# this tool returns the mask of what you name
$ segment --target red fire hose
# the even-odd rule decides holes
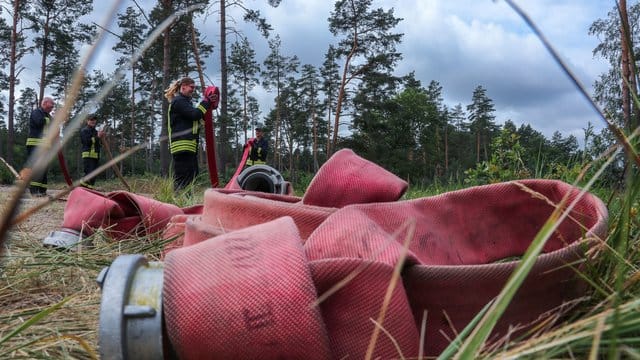
[[[426,315],[424,355],[437,355],[500,290],[519,262],[499,260],[522,255],[562,198],[577,199],[580,189],[556,180],[525,180],[471,188],[422,199],[399,200],[408,186],[403,180],[346,149],[336,153],[319,171],[303,197],[226,189],[207,189],[203,206],[189,209],[190,215],[172,206],[160,212],[161,204],[122,194],[110,198],[114,204],[99,215],[100,209],[70,209],[73,192],[65,210],[65,225],[78,227],[84,218],[92,226],[127,223],[126,218],[145,219],[140,229],[156,230],[176,212],[163,236],[176,239],[167,249],[163,270],[161,306],[155,311],[147,306],[118,305],[114,312],[112,297],[106,295],[109,281],[124,286],[116,268],[101,275],[104,323],[109,325],[120,309],[134,319],[160,311],[164,318],[155,335],[181,359],[224,358],[361,358],[366,352],[376,325],[387,333],[375,342],[373,358],[417,357],[419,353],[421,324]],[[545,313],[585,295],[586,286],[577,272],[593,239],[606,236],[607,209],[599,199],[586,193],[546,244],[542,254],[495,329],[492,339],[523,334]],[[142,337],[137,333],[124,341],[126,330],[101,325],[101,352],[134,345]],[[394,267],[402,260],[401,280],[391,287]],[[404,240],[410,239],[407,259],[402,259]],[[122,290],[122,298],[131,298]]]
[[[415,200],[396,201],[407,186],[403,181],[348,151],[341,151],[320,170],[301,202],[292,202],[291,198],[261,197],[252,194],[207,190],[202,215],[191,217],[185,224],[184,247],[168,252],[165,262],[164,299],[166,331],[180,359],[199,359],[213,353],[223,358],[332,358],[361,357],[366,351],[387,290],[405,238],[411,236],[410,251],[402,272],[402,282],[395,286],[382,326],[391,336],[378,339],[373,358],[397,358],[417,356],[420,324],[426,315],[425,355],[437,355],[500,290],[518,262],[494,263],[501,259],[521,255],[564,195],[574,199],[579,190],[559,181],[529,180],[478,187]],[[520,325],[524,328],[510,334],[515,337],[532,326],[538,317],[567,301],[584,295],[585,285],[572,267],[585,259],[583,239],[605,236],[607,211],[601,201],[590,195],[580,200],[570,219],[560,225],[495,330],[493,339],[507,335],[511,326]],[[331,296],[317,305],[316,300],[329,292]],[[408,231],[410,222],[415,224],[415,233]],[[351,278],[346,284],[336,289],[336,285]]]
[[[215,150],[215,133],[213,119],[213,109],[217,109],[220,95],[219,89],[215,86],[208,86],[205,90],[205,97],[209,99],[213,99],[211,106],[204,114],[205,136],[205,142],[207,158],[207,164],[211,186],[211,187],[216,188],[219,183]]]
[[[72,186],[73,182],[67,167],[62,148],[60,148],[57,153],[57,156],[60,168],[64,178],[68,186]],[[60,130],[58,141],[62,141],[63,134],[62,129],[61,127]]]

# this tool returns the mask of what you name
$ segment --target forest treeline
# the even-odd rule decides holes
[[[585,123],[583,139],[557,132],[549,138],[526,123],[517,125],[510,119],[497,119],[491,93],[480,84],[469,90],[469,103],[452,106],[443,103],[445,89],[435,80],[423,85],[413,72],[397,76],[395,67],[403,55],[396,50],[403,36],[394,29],[400,21],[393,9],[375,8],[372,0],[337,0],[326,24],[334,37],[319,65],[301,63],[297,55],[288,53],[277,32],[260,13],[241,2],[163,0],[147,12],[134,1],[116,16],[117,28],[107,35],[119,39],[112,49],[118,70],[106,73],[98,69],[85,74],[83,85],[72,108],[71,117],[85,109],[97,113],[102,123],[109,124],[109,145],[114,156],[135,146],[145,145],[119,165],[126,175],[153,174],[166,175],[170,170],[165,136],[167,104],[162,94],[170,82],[187,75],[199,80],[199,66],[206,73],[221,72],[221,103],[215,118],[218,165],[223,177],[235,170],[245,144],[257,123],[265,127],[272,147],[267,162],[294,180],[312,174],[338,149],[347,147],[417,185],[445,181],[482,183],[512,178],[553,176],[566,177],[606,150],[613,140],[607,130],[596,133],[593,124]],[[92,0],[15,0],[5,2],[0,25],[0,86],[6,90],[0,100],[0,155],[18,170],[24,163],[29,114],[44,96],[51,95],[61,105],[80,61],[80,49],[88,47],[101,29],[95,23],[81,22],[94,10]],[[593,54],[609,58],[615,69],[619,39],[608,32],[619,26],[614,13],[594,22],[589,33],[602,39],[600,47]],[[597,81],[595,98],[618,119],[619,72],[613,71]],[[231,11],[239,13],[264,36],[253,41],[266,41],[270,50],[265,59],[259,59],[249,37],[239,32],[227,15]],[[133,64],[131,60],[151,32],[170,15],[187,9],[195,9],[177,17]],[[77,135],[65,134],[72,137],[64,150],[72,175],[79,176],[82,169]],[[213,13],[220,25],[220,36],[202,36],[194,22]],[[258,85],[267,90],[274,100],[270,109],[262,109],[252,93]],[[99,103],[93,99],[105,85],[115,80],[113,90]],[[38,58],[38,75],[23,66],[27,58]],[[638,5],[630,7],[630,21],[637,25]],[[213,57],[219,58],[220,69],[205,68]],[[228,42],[227,35],[233,33],[238,41]],[[275,8],[281,1],[267,0]],[[52,172],[59,177],[59,170],[53,165]],[[615,168],[609,178],[617,177]],[[28,84],[25,78],[37,80]]]

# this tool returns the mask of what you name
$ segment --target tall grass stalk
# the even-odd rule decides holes
[[[640,344],[640,338],[637,334],[640,330],[640,317],[637,313],[640,309],[640,299],[635,299],[625,303],[614,309],[608,309],[591,316],[567,324],[554,330],[547,332],[540,336],[526,341],[498,355],[503,359],[515,359],[535,355],[546,357],[554,357],[566,352],[569,347],[577,353],[593,353],[599,350],[593,350],[594,338],[600,338],[600,346],[612,345],[611,337],[615,327],[619,331],[618,335],[625,344]]]

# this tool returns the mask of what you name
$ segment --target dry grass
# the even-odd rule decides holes
[[[69,297],[69,302],[59,310],[54,312],[41,323],[37,323],[2,344],[0,357],[25,358],[92,358],[76,339],[81,338],[95,348],[97,343],[96,333],[100,298],[100,293],[94,279],[100,269],[97,262],[87,261],[81,253],[65,253],[43,248],[41,242],[48,232],[60,226],[62,222],[64,203],[57,200],[23,223],[16,226],[9,233],[0,269],[0,338],[3,338],[23,324],[27,319]],[[23,199],[22,208],[33,206],[35,202],[45,200]],[[10,195],[8,191],[2,191],[0,195],[3,201]]]
[[[155,239],[139,239],[117,243],[107,242],[100,232],[90,237],[93,247],[85,247],[77,252],[58,251],[42,247],[42,241],[49,232],[60,227],[63,220],[64,201],[54,201],[31,216],[24,222],[13,227],[8,234],[0,264],[0,358],[88,359],[97,357],[97,334],[101,293],[95,279],[102,268],[110,264],[113,259],[122,253],[146,253],[151,258],[157,257],[163,245],[162,241]],[[67,299],[65,304],[34,324],[20,331],[9,339],[3,340],[39,313],[50,308]],[[46,200],[31,198],[27,195],[21,201],[20,212]],[[0,187],[0,201],[4,204],[14,188]],[[159,185],[140,180],[138,187],[149,190]],[[105,189],[115,185],[107,183]]]

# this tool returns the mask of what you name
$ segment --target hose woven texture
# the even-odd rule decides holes
[[[302,198],[225,189],[207,189],[201,213],[174,216],[163,236],[179,238],[166,249],[163,297],[166,332],[179,359],[296,359],[363,358],[377,325],[386,331],[375,342],[373,358],[417,357],[420,349],[420,328],[426,314],[424,354],[437,355],[501,289],[519,261],[496,262],[502,259],[522,255],[554,209],[565,196],[572,202],[579,194],[579,189],[557,180],[526,180],[482,186],[413,200],[400,200],[408,183],[347,149],[337,152],[320,170]],[[542,315],[584,295],[587,288],[576,271],[587,258],[585,254],[597,238],[604,238],[607,230],[607,209],[597,197],[586,193],[546,244],[540,257],[496,327],[491,339],[522,333]],[[394,268],[402,260],[401,280],[393,283]],[[391,293],[381,322],[377,324],[387,292]],[[408,240],[408,254],[403,255]]]

